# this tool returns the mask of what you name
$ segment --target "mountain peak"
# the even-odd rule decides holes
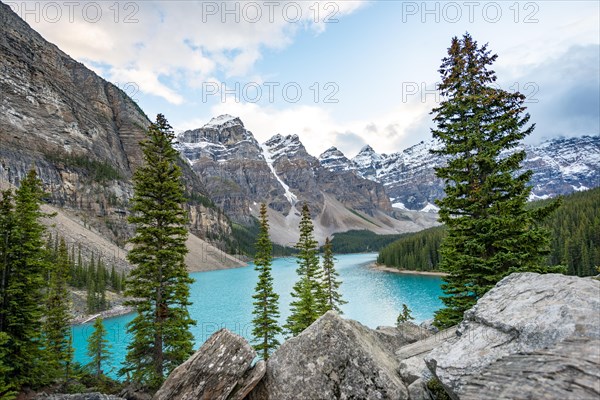
[[[333,146],[332,146],[329,148],[324,152],[323,152],[319,158],[327,154],[337,154],[339,153],[343,155],[343,154],[337,147]]]
[[[243,123],[239,117],[235,117],[228,114],[223,114],[212,118],[208,123],[203,126],[203,128],[214,128],[212,129],[221,128],[225,128],[235,126],[239,126],[244,127]]]
[[[271,153],[273,160],[275,160],[283,155],[292,156],[305,156],[310,157],[306,151],[297,134],[284,136],[280,134],[276,134],[264,143],[263,146]]]
[[[376,153],[373,148],[369,145],[365,145],[359,152],[358,154],[360,155],[363,154],[376,154]]]
[[[331,171],[336,172],[355,169],[354,164],[339,150],[336,147],[332,146],[319,156],[319,160],[322,166],[327,169]]]

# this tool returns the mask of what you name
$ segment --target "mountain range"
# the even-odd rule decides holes
[[[290,245],[296,242],[301,206],[305,203],[309,204],[315,227],[315,236],[321,241],[333,233],[355,229],[366,229],[379,233],[395,233],[419,230],[436,224],[435,217],[406,211],[394,210],[382,184],[362,177],[354,171],[332,171],[324,167],[318,159],[308,153],[297,135],[275,135],[261,145],[238,117],[223,115],[213,119],[201,128],[179,133],[177,148],[204,182],[210,197],[234,222],[245,225],[252,224],[258,213],[260,202],[268,204],[272,238],[277,244]]]
[[[433,140],[423,142],[397,153],[377,154],[371,146],[366,146],[351,160],[335,147],[331,147],[317,158],[308,153],[297,135],[275,135],[261,145],[238,117],[222,115],[214,118],[203,127],[179,133],[177,147],[203,181],[210,197],[229,216],[238,223],[249,224],[258,212],[258,206],[262,201],[268,204],[272,223],[279,243],[284,244],[295,237],[300,207],[305,202],[310,204],[317,234],[320,239],[333,233],[351,229],[366,229],[381,233],[407,232],[433,225],[436,220],[421,213],[437,211],[434,201],[444,195],[444,182],[435,176],[435,168],[443,165],[445,160],[429,151],[440,146]],[[533,170],[531,199],[549,198],[579,190],[600,186],[600,136],[584,136],[577,138],[552,139],[535,146],[523,145],[527,155],[522,168]]]
[[[439,144],[433,140],[421,142],[400,152],[388,154],[378,154],[368,145],[362,148],[354,158],[349,159],[334,146],[319,156],[319,160],[324,167],[332,171],[353,171],[362,177],[383,184],[394,206],[401,209],[435,211],[434,200],[443,197],[444,181],[435,177],[435,168],[443,165],[445,161],[442,157],[429,153],[433,149],[439,149]],[[600,135],[566,138],[556,138],[544,141],[537,145],[522,145],[518,149],[525,149],[526,157],[523,163],[523,170],[531,169],[534,173],[530,182],[532,189],[531,200],[553,197],[600,186]]]

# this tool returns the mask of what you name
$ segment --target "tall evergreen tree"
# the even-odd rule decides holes
[[[264,360],[267,360],[271,351],[275,349],[280,344],[275,335],[282,333],[282,328],[278,325],[279,309],[278,305],[279,295],[274,291],[273,284],[273,278],[271,274],[272,254],[272,244],[269,235],[269,229],[266,204],[262,203],[260,211],[260,228],[255,247],[256,251],[254,260],[255,268],[259,274],[253,297],[254,301],[253,320],[253,328],[252,332],[254,339],[254,348],[257,350]]]
[[[106,338],[107,332],[103,323],[103,319],[99,316],[94,322],[93,326],[94,330],[88,339],[88,345],[87,349],[88,356],[92,359],[89,366],[94,372],[98,379],[103,373],[102,364],[111,357],[109,352],[110,346],[109,342]]]
[[[70,310],[69,292],[67,287],[67,283],[69,275],[69,262],[68,251],[63,237],[61,238],[55,260],[50,266],[49,281],[46,298],[46,316],[43,327],[44,339],[44,346],[53,365],[52,366],[55,371],[65,371],[65,376],[67,375],[66,370],[71,361],[71,352],[69,348],[70,320],[71,319]]]
[[[8,290],[9,280],[11,272],[11,261],[10,246],[12,242],[13,238],[15,220],[14,209],[13,195],[12,191],[8,190],[3,192],[0,201],[0,264],[1,268],[0,295],[0,333],[5,331],[7,314],[9,303]],[[8,337],[5,342],[9,342]]]
[[[328,236],[323,249],[324,250],[323,259],[323,288],[325,296],[325,301],[323,305],[323,313],[330,310],[334,310],[340,314],[344,314],[343,313],[339,306],[348,303],[343,300],[339,289],[342,283],[339,279],[339,275],[335,268],[335,261],[332,246]]]
[[[43,312],[43,291],[47,269],[47,261],[43,236],[45,228],[40,222],[40,218],[46,215],[39,210],[43,193],[40,181],[35,171],[31,170],[22,181],[14,196],[14,205],[10,192],[4,192],[0,212],[0,228],[4,230],[0,235],[4,241],[1,258],[2,266],[2,307],[0,311],[0,331],[5,333],[4,356],[5,367],[11,370],[13,384],[17,387],[25,385],[36,385],[46,383],[48,371],[44,364],[44,356],[41,345],[42,329],[41,319]]]
[[[11,374],[12,370],[10,366],[10,360],[8,360],[9,350],[7,345],[10,339],[7,333],[3,332],[0,332],[0,399],[5,400],[11,400],[15,398],[17,393],[14,384],[13,375]]]
[[[185,201],[180,169],[177,164],[178,154],[172,146],[174,139],[173,131],[164,116],[159,114],[156,120],[148,129],[147,139],[141,143],[145,163],[134,173],[134,194],[129,221],[136,225],[136,235],[129,241],[134,245],[127,258],[135,267],[127,279],[125,295],[133,299],[127,303],[135,307],[138,315],[128,324],[128,331],[132,334],[122,374],[130,373],[133,380],[155,388],[161,384],[165,376],[190,356],[193,350],[193,337],[189,328],[196,322],[191,319],[188,310],[189,302],[189,286],[193,281],[188,274],[184,260],[187,250],[185,242],[187,237],[186,218],[182,205]]]
[[[322,315],[323,311],[324,295],[322,284],[322,272],[319,266],[318,251],[318,244],[313,235],[314,228],[312,222],[308,205],[304,204],[302,209],[302,213],[300,225],[300,237],[298,242],[295,247],[298,249],[297,260],[298,265],[297,272],[299,278],[294,286],[291,294],[294,299],[291,304],[291,313],[286,322],[285,328],[292,336],[296,336],[309,326]]]
[[[477,300],[505,276],[516,271],[538,271],[547,249],[547,234],[537,226],[557,205],[529,211],[525,207],[531,189],[528,184],[532,171],[518,173],[526,152],[515,149],[524,138],[533,131],[534,125],[526,126],[530,118],[524,105],[525,96],[520,93],[510,93],[495,87],[496,75],[489,67],[497,58],[484,46],[479,47],[468,33],[461,39],[454,37],[439,71],[442,79],[439,89],[444,100],[432,112],[437,127],[432,130],[433,136],[441,142],[442,148],[433,152],[447,158],[447,165],[436,169],[437,176],[445,180],[445,198],[437,201],[440,220],[447,226],[448,232],[441,249],[442,258],[440,268],[448,274],[443,285],[445,307],[436,313],[435,322],[438,327],[446,327],[462,321],[464,311],[473,306]]]

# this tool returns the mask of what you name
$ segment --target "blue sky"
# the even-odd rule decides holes
[[[367,142],[378,151],[390,153],[429,138],[430,112],[438,100],[433,90],[438,77],[437,70],[452,37],[469,31],[478,42],[487,44],[499,57],[495,67],[502,89],[519,90],[530,97],[529,111],[538,128],[528,140],[534,143],[548,137],[600,133],[600,7],[597,1],[476,2],[324,1],[227,2],[161,1],[129,2],[79,2],[69,10],[65,2],[55,2],[55,9],[29,1],[26,13],[22,2],[8,2],[24,19],[50,41],[132,95],[151,118],[163,112],[177,131],[203,126],[213,116],[226,113],[239,116],[261,142],[276,134],[298,134],[310,152],[316,156],[333,144],[352,157]],[[225,84],[231,90],[223,100],[221,92]],[[336,21],[323,21],[331,13]],[[299,9],[303,16],[294,21]]]

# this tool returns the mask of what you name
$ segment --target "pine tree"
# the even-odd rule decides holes
[[[256,252],[254,260],[255,268],[259,274],[253,297],[254,301],[253,320],[253,328],[252,332],[255,342],[254,347],[264,360],[268,360],[270,352],[280,344],[275,335],[282,333],[282,329],[278,324],[279,310],[278,303],[279,299],[279,295],[274,292],[273,283],[273,278],[271,274],[272,254],[272,244],[269,235],[269,229],[266,204],[262,203],[260,211],[260,229],[255,246]]]
[[[402,312],[398,315],[396,323],[398,327],[402,324],[414,320],[414,318],[411,311],[406,304],[402,304]]]
[[[69,292],[67,287],[67,283],[69,274],[69,264],[68,251],[64,239],[61,237],[54,263],[50,265],[50,275],[46,298],[46,316],[43,327],[44,339],[44,346],[48,353],[53,369],[57,372],[64,369],[66,376],[66,370],[71,361],[70,357],[71,353],[69,346],[70,320],[71,319],[70,310]]]
[[[335,268],[335,259],[334,259],[332,246],[328,236],[324,245],[323,266],[323,288],[325,295],[325,301],[323,305],[322,313],[331,310],[335,310],[338,314],[343,314],[343,313],[339,306],[348,303],[343,300],[339,289],[341,285],[341,281],[338,279],[339,275]]]
[[[325,296],[322,286],[322,272],[319,267],[318,250],[318,244],[313,235],[314,228],[312,222],[308,205],[304,204],[302,209],[302,213],[300,225],[300,237],[298,242],[295,247],[298,249],[297,260],[298,265],[297,272],[299,279],[295,284],[291,294],[294,299],[291,304],[291,313],[287,320],[285,328],[292,336],[296,336],[309,326],[322,315]]]
[[[106,298],[107,274],[107,272],[103,262],[102,262],[101,258],[98,259],[96,280],[97,284],[96,288],[97,296],[97,307],[99,311],[103,311],[108,309],[108,304]]]
[[[106,338],[107,332],[103,323],[103,319],[99,316],[94,322],[93,326],[94,330],[88,339],[88,345],[87,349],[88,356],[92,358],[92,361],[88,365],[94,372],[98,379],[103,374],[102,365],[106,360],[110,359],[110,354],[109,352],[110,346],[109,342]]]
[[[447,158],[447,165],[436,169],[437,176],[445,180],[445,198],[438,201],[440,222],[445,223],[448,231],[441,248],[441,269],[449,274],[443,284],[445,308],[436,313],[435,322],[438,327],[448,327],[462,320],[464,312],[474,305],[476,301],[506,275],[519,271],[538,271],[547,251],[547,234],[537,226],[557,205],[553,205],[531,211],[524,208],[531,190],[528,184],[532,171],[518,173],[526,152],[515,149],[524,138],[534,130],[534,124],[527,127],[530,117],[524,106],[525,96],[520,93],[510,93],[493,86],[497,75],[488,68],[497,58],[485,46],[479,47],[468,33],[462,39],[454,38],[440,69],[442,81],[439,90],[444,100],[432,111],[437,128],[432,130],[433,136],[441,142],[442,148],[433,152]]]
[[[41,183],[32,169],[21,182],[20,188],[15,191],[14,202],[10,192],[4,192],[0,208],[0,236],[4,240],[1,257],[2,267],[2,307],[0,311],[0,332],[4,332],[5,343],[3,360],[5,367],[11,371],[12,382],[16,388],[26,384],[33,386],[47,382],[48,372],[44,364],[45,359],[41,344],[42,330],[41,318],[43,314],[43,291],[47,269],[47,262],[43,238],[45,227],[38,221],[46,215],[39,210],[43,193]]]
[[[89,315],[98,311],[98,306],[96,292],[97,294],[96,288],[96,284],[94,279],[89,279],[86,291],[87,291],[86,300],[87,311]]]
[[[65,382],[68,382],[71,377],[72,366],[74,357],[73,338],[73,333],[71,329],[69,329],[68,335],[66,352],[65,357],[66,362],[65,365]]]
[[[185,200],[181,179],[182,173],[177,164],[178,154],[172,147],[174,136],[172,129],[163,115],[158,115],[156,122],[149,126],[147,139],[141,143],[145,163],[134,173],[134,194],[129,222],[136,224],[136,235],[129,241],[134,245],[127,258],[135,267],[126,281],[125,295],[134,299],[126,303],[135,307],[137,315],[127,326],[132,336],[122,374],[130,373],[133,380],[155,388],[161,384],[165,376],[192,354],[193,346],[193,337],[189,329],[195,322],[189,317],[189,286],[193,281],[188,274],[184,260],[187,251],[186,244],[187,232],[186,227],[187,219],[182,206]]]
[[[0,262],[1,267],[0,296],[0,332],[4,332],[6,325],[7,312],[9,303],[8,290],[7,292],[11,270],[11,262],[10,245],[12,241],[12,236],[14,231],[15,217],[14,212],[13,193],[9,190],[3,192],[0,201]],[[8,336],[5,342],[9,341]]]
[[[9,349],[7,345],[10,339],[7,333],[3,332],[0,332],[0,399],[7,400],[15,399],[17,393],[13,381],[11,371],[10,362],[8,359]]]

